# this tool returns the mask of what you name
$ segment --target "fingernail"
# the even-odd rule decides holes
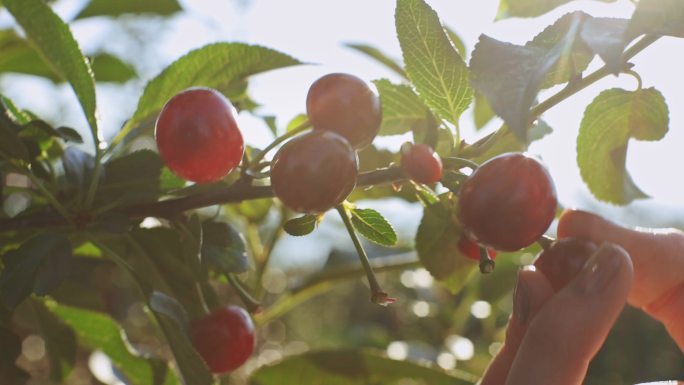
[[[573,285],[581,294],[586,295],[596,294],[604,290],[611,282],[621,268],[623,263],[622,250],[618,247],[608,243],[603,243],[596,252],[585,264],[581,272],[575,281]]]
[[[525,325],[527,322],[529,316],[530,310],[529,293],[527,288],[521,279],[519,274],[517,284],[514,291],[514,315],[518,321],[521,325]]]

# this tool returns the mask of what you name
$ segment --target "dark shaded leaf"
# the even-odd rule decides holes
[[[303,236],[309,234],[314,231],[320,219],[320,217],[316,215],[312,215],[304,215],[300,217],[288,220],[283,227],[284,231],[290,235],[295,236]]]
[[[622,55],[626,44],[625,39],[625,34],[629,21],[625,19],[597,18],[590,18],[583,24],[581,32],[581,37],[592,50],[601,57],[613,74],[617,74],[622,70],[623,64]]]
[[[640,0],[633,15],[626,33],[627,41],[642,34],[651,34],[664,35],[684,38],[684,3],[680,0]]]
[[[241,273],[247,271],[248,267],[248,258],[244,238],[230,224],[223,222],[205,221],[202,226],[203,233],[202,254],[202,261],[209,266],[211,266],[224,274],[237,273]]]
[[[462,289],[471,273],[477,269],[478,263],[463,256],[458,248],[458,244],[463,230],[454,218],[457,209],[456,198],[452,193],[440,195],[438,202],[429,204],[425,207],[423,216],[415,238],[416,249],[421,263],[435,278],[443,283],[454,293]]]
[[[511,17],[535,17],[546,13],[564,4],[571,2],[572,0],[500,0],[499,11],[498,9],[497,19],[501,19]],[[614,2],[617,0],[598,0],[607,3]]]
[[[471,61],[471,81],[475,89],[487,97],[493,110],[505,121],[512,132],[526,142],[527,130],[530,124],[530,110],[546,78],[556,69],[559,62],[574,44],[582,18],[581,14],[573,14],[573,21],[562,40],[551,48],[539,43],[522,46],[502,42],[486,36],[482,35],[474,51]]]
[[[181,304],[173,298],[161,292],[156,291],[150,296],[149,305],[152,310],[160,314],[162,314],[172,319],[177,323],[181,330],[184,330],[187,334],[190,329],[190,322],[187,313]]]
[[[90,57],[91,64],[95,79],[99,82],[106,82],[123,83],[137,77],[137,73],[132,66],[113,55],[106,53],[101,53],[94,56]]]
[[[71,146],[71,147],[66,148],[62,156],[62,163],[67,181],[75,187],[82,189],[87,188],[87,185],[92,177],[93,170],[95,165],[95,159],[92,155],[85,152],[76,147]]]
[[[62,383],[72,371],[76,358],[77,347],[76,338],[74,331],[66,325],[46,308],[41,301],[33,300],[32,304],[40,332],[45,342],[48,357],[50,364],[50,379],[56,383]]]
[[[161,193],[160,180],[163,164],[157,153],[149,150],[140,150],[111,160],[104,165],[104,175],[98,190],[98,201],[109,204],[116,202],[124,204],[140,203],[150,201],[156,201]]]
[[[62,235],[47,233],[43,233],[32,238],[23,243],[19,248],[5,253],[2,257],[4,268],[0,274],[0,291],[3,301],[7,307],[14,308],[32,293],[39,295],[45,295],[52,291],[64,281],[69,274],[72,255],[72,247],[68,239]]]
[[[4,385],[24,385],[30,378],[29,374],[14,364],[21,353],[21,339],[10,330],[0,325],[0,345],[3,349],[0,349],[0,383]]]

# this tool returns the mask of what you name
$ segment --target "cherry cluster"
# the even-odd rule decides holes
[[[356,151],[370,145],[378,133],[382,122],[382,110],[379,98],[361,79],[349,74],[334,73],[321,77],[310,86],[306,102],[308,121],[313,129],[289,140],[279,149],[270,163],[270,180],[274,195],[287,207],[297,212],[312,214],[322,213],[342,203],[356,186],[359,167]],[[457,246],[462,255],[491,267],[498,251],[517,251],[539,240],[553,221],[557,206],[555,187],[549,173],[537,159],[522,153],[506,153],[493,158],[475,168],[463,183],[459,192],[457,217],[463,230]],[[202,183],[218,181],[238,167],[244,158],[244,141],[236,121],[231,103],[219,92],[208,88],[190,88],[172,97],[162,109],[156,123],[155,134],[159,152],[169,169],[186,180]],[[228,305],[192,323],[191,340],[211,370],[216,373],[228,372],[242,365],[254,350],[254,327],[248,314],[239,307]],[[595,249],[594,245],[581,241],[563,240],[555,243],[538,258],[537,267],[544,272],[557,290],[566,284]],[[406,178],[421,184],[433,184],[442,180],[442,160],[429,145],[408,143],[401,148],[401,169]]]

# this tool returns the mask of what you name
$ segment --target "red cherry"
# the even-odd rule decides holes
[[[541,252],[534,263],[535,268],[544,274],[551,284],[555,291],[558,291],[568,284],[582,269],[587,260],[598,250],[598,245],[591,241],[574,238],[565,238],[554,241],[549,248]]]
[[[346,139],[332,132],[326,131],[313,131],[297,137],[286,143],[274,156],[271,166],[271,183],[274,193],[282,202],[286,206],[295,211],[306,213],[319,213],[324,212],[340,203],[349,195],[356,185],[358,169],[358,163],[356,154]]]
[[[538,160],[521,153],[506,153],[493,158],[482,164],[467,178],[460,189],[459,202],[459,217],[464,227],[476,241],[488,247],[503,251],[515,251],[530,245],[544,233],[554,219],[557,203],[555,188],[549,173]]]
[[[253,323],[247,312],[242,308],[230,305],[217,310],[204,318],[191,322],[191,339],[194,347],[204,359],[210,370],[214,373],[224,373],[234,370],[244,364],[253,352],[255,343],[255,332]]]
[[[442,171],[442,163],[441,159],[434,151],[431,147],[425,144],[410,145],[402,151],[401,166],[403,173],[412,180],[419,183],[428,184],[436,183],[441,179]]]
[[[365,82],[356,76],[340,73],[334,73],[323,76],[313,83],[308,92],[306,103],[308,117],[314,129],[336,132],[346,138],[355,149],[363,148],[370,144],[378,133],[382,119],[382,112],[379,98],[368,86]]]
[[[243,138],[235,120],[230,102],[221,94],[213,89],[203,88],[191,88],[177,94],[168,101],[162,109],[156,122],[155,135],[160,156],[173,172],[185,179],[199,183],[217,181],[232,171],[241,161],[244,150]]]
[[[459,250],[464,256],[468,258],[476,261],[480,261],[480,246],[474,241],[466,236],[462,236],[459,240],[458,246]],[[487,253],[490,259],[494,260],[497,256],[497,252],[491,249],[487,249]]]

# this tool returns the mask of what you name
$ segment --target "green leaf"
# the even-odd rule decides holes
[[[531,122],[530,110],[536,99],[538,93],[550,73],[556,70],[559,60],[565,57],[564,53],[571,52],[582,18],[581,14],[573,14],[572,22],[564,36],[558,43],[551,47],[539,42],[522,46],[507,43],[482,35],[473,53],[471,61],[471,82],[474,88],[488,99],[492,108],[506,123],[513,133],[526,142],[527,130]]]
[[[95,79],[100,82],[106,82],[123,83],[137,77],[137,73],[134,68],[117,57],[107,53],[100,53],[100,54],[90,57],[91,64]]]
[[[351,216],[353,227],[365,238],[373,242],[383,246],[394,246],[397,242],[397,236],[391,224],[378,212],[372,209],[351,209],[352,218]]]
[[[0,73],[7,72],[19,73],[44,77],[56,83],[65,81],[58,71],[51,67],[28,41],[19,36],[14,30],[0,30],[0,49],[4,52],[0,59]],[[135,70],[129,65],[110,54],[102,53],[90,57],[95,80],[106,82],[124,82],[137,76]]]
[[[128,0],[91,0],[88,4],[75,18],[79,19],[96,16],[119,16],[125,14],[143,14],[147,13],[165,16],[170,15],[182,10],[181,6],[178,4],[177,0],[160,0],[150,1]]]
[[[254,223],[258,223],[264,220],[270,211],[271,207],[273,207],[273,199],[269,198],[265,198],[261,199],[256,199],[246,200],[239,203],[228,206],[238,215]]]
[[[161,192],[160,180],[163,164],[157,153],[149,150],[141,150],[112,159],[105,164],[104,177],[99,185],[97,200],[101,204],[110,204],[114,202],[120,204],[129,204],[156,201]]]
[[[321,217],[317,215],[312,215],[304,215],[300,217],[288,220],[283,227],[284,231],[290,235],[295,236],[303,236],[309,234],[314,231],[317,226],[319,222]]]
[[[546,28],[525,45],[527,47],[537,47],[551,52],[555,47],[560,46],[562,50],[556,63],[551,70],[549,70],[540,88],[548,88],[560,84],[566,83],[574,79],[586,69],[594,57],[594,53],[585,43],[582,39],[576,38],[577,32],[577,23],[581,28],[587,20],[592,20],[591,16],[583,12],[578,11],[563,15],[551,25]]]
[[[586,108],[577,140],[577,159],[582,177],[593,194],[600,200],[615,204],[622,205],[647,196],[634,183],[625,168],[625,164],[629,139],[654,141],[662,139],[668,131],[669,117],[668,107],[662,94],[653,88],[634,91],[628,91],[620,89],[611,89],[603,92]]]
[[[298,114],[287,124],[286,131],[288,132],[299,127],[303,124],[307,122],[308,122],[308,116],[305,114]]]
[[[180,189],[186,186],[186,181],[182,178],[173,173],[168,167],[164,166],[161,171],[160,180],[160,187],[162,191],[167,191]]]
[[[400,64],[395,60],[386,55],[386,54],[377,48],[364,44],[347,43],[344,45],[359,52],[360,52],[382,64],[403,78],[408,78],[404,70]]]
[[[423,216],[415,238],[416,249],[422,265],[438,280],[447,286],[455,294],[462,289],[471,273],[477,269],[478,263],[462,255],[458,245],[463,230],[455,219],[457,207],[456,200],[452,193],[440,195],[438,202],[429,204],[425,207]]]
[[[97,146],[99,142],[96,114],[96,98],[93,74],[88,62],[82,53],[67,24],[59,18],[43,0],[3,0],[6,7],[25,32],[28,38],[45,59],[59,75],[70,83],[82,107],[90,127],[94,142]]]
[[[642,34],[651,34],[664,35],[684,38],[684,3],[680,0],[640,0],[638,3],[629,25],[626,35],[628,39],[635,37]]]
[[[58,287],[66,278],[69,274],[72,256],[72,247],[68,239],[64,235],[49,233],[42,233],[26,241],[18,248],[5,253],[2,258],[4,267],[0,275],[0,292],[5,305],[9,308],[14,308],[32,293],[39,295],[46,295]]]
[[[499,11],[498,9],[497,19],[501,19],[511,17],[535,17],[546,13],[564,4],[571,2],[572,0],[500,0]],[[614,2],[617,0],[598,0],[607,3]]]
[[[462,39],[454,30],[450,28],[445,26],[444,29],[447,35],[457,51],[464,60],[468,56],[468,52],[466,48],[465,44]]]
[[[383,110],[383,118],[379,135],[394,135],[403,134],[410,131],[415,127],[425,125],[425,121],[432,114],[428,108],[415,93],[410,86],[393,84],[389,80],[383,79],[373,81],[378,90]]]
[[[406,67],[406,72],[422,98],[426,103],[439,116],[457,126],[460,115],[468,108],[472,98],[472,91],[468,83],[468,69],[465,63],[452,44],[445,32],[435,11],[422,0],[398,0],[395,16],[397,32]]]
[[[482,128],[493,119],[496,115],[492,109],[486,97],[476,92],[474,98],[474,107],[473,111],[474,117],[474,122],[477,129],[481,129]]]
[[[292,57],[264,47],[237,43],[215,43],[193,50],[170,65],[160,74],[148,83],[138,104],[137,110],[116,138],[114,143],[122,138],[133,128],[143,122],[155,116],[169,99],[177,93],[190,87],[201,86],[210,87],[223,91],[227,91],[232,87],[241,85],[248,76],[279,68],[296,65],[301,63]]]
[[[49,311],[41,301],[33,300],[31,303],[33,309],[40,333],[45,342],[48,357],[50,364],[50,377],[53,382],[58,383],[62,383],[68,376],[72,370],[76,359],[77,347],[75,332]]]
[[[230,224],[223,222],[205,221],[202,226],[203,234],[202,253],[202,261],[212,267],[224,274],[237,273],[241,273],[247,271],[248,267],[248,258],[244,238]]]
[[[369,384],[386,385],[404,383],[438,385],[458,385],[473,384],[478,378],[463,372],[454,371],[449,374],[441,370],[408,361],[400,361],[389,359],[376,352],[368,350],[323,350],[290,357],[274,365],[262,367],[253,374],[250,380],[250,385],[279,385],[286,384],[309,385],[322,384],[321,379],[325,379],[325,385],[348,385]]]
[[[127,380],[133,385],[145,385],[152,384],[175,385],[179,384],[178,380],[162,361],[144,358],[137,354],[133,353],[121,330],[120,326],[106,314],[96,312],[58,304],[53,301],[46,301],[47,308],[73,329],[78,337],[79,344],[93,350],[99,350],[103,352],[111,359],[113,364],[125,375]]]

